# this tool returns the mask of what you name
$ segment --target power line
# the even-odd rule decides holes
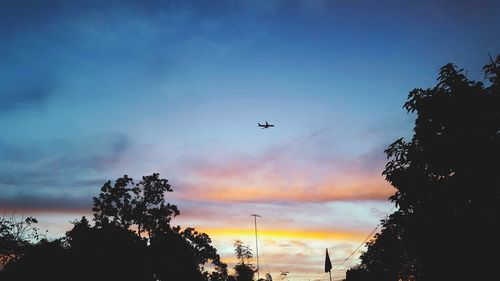
[[[370,233],[360,245],[344,260],[333,269],[334,272],[336,270],[341,266],[355,254],[361,247],[365,245],[365,244],[372,236],[377,230],[379,227],[379,225],[377,225]]]
[[[375,227],[367,236],[363,241],[350,255],[334,268],[333,267],[332,271],[336,271],[358,252],[360,248],[364,246],[369,239],[373,236],[380,226],[381,226],[382,222],[378,223]],[[257,256],[257,274],[259,275],[259,269],[258,248],[258,244],[259,242],[257,236],[257,231],[256,218],[259,217],[263,220],[265,221],[260,215],[254,214],[250,215],[254,217],[255,229],[256,242]],[[391,208],[386,214],[384,218],[388,217],[395,207],[396,206],[392,206]],[[327,275],[326,272],[324,276],[319,278],[320,279],[325,279]],[[265,262],[267,267],[268,267],[267,263]],[[344,279],[340,279],[338,280],[342,280]],[[269,267],[268,270],[269,272]]]
[[[376,225],[376,226],[365,239],[349,256],[333,269],[331,270],[334,271],[336,270],[341,266],[355,254],[359,249],[365,245],[365,244],[372,236],[377,230],[381,224],[382,222]],[[386,213],[385,218],[387,218],[393,210],[395,206],[392,206],[390,210]]]

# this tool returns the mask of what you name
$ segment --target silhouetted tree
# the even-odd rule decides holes
[[[22,223],[16,224],[4,219],[0,221],[0,243],[1,254],[15,260],[7,264],[4,270],[0,271],[1,281],[48,280],[57,281],[61,280],[146,281],[186,280],[195,281],[225,281],[227,277],[227,266],[222,262],[208,235],[197,231],[193,228],[170,227],[171,217],[180,214],[176,206],[165,203],[164,194],[172,190],[166,179],[159,178],[159,173],[144,177],[137,185],[128,175],[118,179],[112,186],[110,180],[104,184],[98,197],[94,197],[94,226],[85,217],[73,222],[73,228],[67,232],[65,237],[51,242],[43,240],[33,245],[32,233],[37,233],[31,225],[37,221],[29,217]],[[15,231],[19,228],[25,232]],[[23,248],[22,253],[17,248]],[[28,227],[18,228],[23,225]]]
[[[355,267],[351,268],[346,271],[346,281],[372,281],[377,280],[366,268],[364,264],[362,264]]]
[[[239,281],[252,281],[254,276],[255,271],[253,267],[251,265],[242,263],[237,263],[234,268],[236,275],[236,280]]]
[[[479,276],[477,269],[489,263],[474,258],[470,259],[464,257],[479,257],[487,254],[498,237],[500,197],[500,163],[500,94],[498,90],[499,56],[496,63],[492,62],[484,68],[486,76],[492,84],[486,88],[482,82],[471,81],[453,65],[449,64],[441,68],[437,86],[431,89],[416,89],[411,92],[404,107],[410,112],[416,113],[414,135],[410,143],[399,139],[386,150],[389,160],[384,173],[387,179],[398,191],[390,199],[398,205],[407,222],[404,236],[409,254],[418,260],[420,268],[419,275],[422,279],[439,278],[451,280],[469,278],[475,279]],[[481,269],[482,274],[490,275]]]
[[[399,138],[385,150],[389,160],[383,173],[397,191],[390,198],[400,209],[384,223],[382,232],[369,244],[368,250],[362,257],[362,266],[348,274],[348,280],[364,280],[350,278],[356,271],[364,279],[369,273],[371,280],[377,280],[377,270],[387,275],[385,280],[463,280],[476,280],[491,278],[496,274],[496,258],[485,259],[491,253],[498,253],[500,249],[496,241],[500,234],[500,163],[500,89],[499,84],[500,60],[500,55],[483,68],[487,84],[470,80],[452,64],[447,64],[440,69],[437,86],[429,89],[416,89],[410,92],[404,107],[407,111],[416,114],[414,134],[410,142]],[[394,257],[402,258],[400,263]]]
[[[39,279],[44,280],[118,280],[123,281],[148,280],[152,281],[152,272],[144,258],[146,253],[146,243],[133,232],[111,223],[92,228],[84,216],[80,221],[75,221],[73,229],[67,232],[66,237],[52,241],[43,240],[31,246],[21,258],[8,264],[2,274],[2,281],[19,281]]]
[[[207,234],[197,232],[193,227],[182,230],[179,226],[172,228],[170,224],[171,217],[179,214],[177,207],[166,202],[164,197],[166,192],[173,192],[166,179],[161,179],[157,173],[149,176],[144,176],[140,182],[134,183],[133,179],[126,175],[116,180],[114,185],[109,181],[104,184],[98,197],[94,197],[94,218],[97,227],[108,225],[114,225],[123,229],[128,229],[136,225],[137,235],[145,234],[149,241],[149,245],[146,258],[150,264],[154,277],[160,280],[168,280],[173,277],[196,281],[223,278],[227,277],[227,266],[221,262],[216,250],[211,244],[211,240]],[[208,265],[211,269],[210,272],[204,267]]]
[[[235,254],[239,262],[235,265],[234,269],[236,273],[236,281],[252,281],[254,277],[255,268],[250,262],[253,256],[252,252],[249,246],[244,244],[241,240],[236,240],[234,243],[235,250]]]
[[[240,240],[236,240],[234,243],[234,248],[235,254],[240,263],[245,263],[245,262],[249,263],[249,261],[253,258],[253,254],[249,246],[245,244],[241,241]]]
[[[227,264],[220,262],[220,257],[215,248],[211,244],[212,240],[206,233],[202,233],[197,231],[193,228],[189,227],[181,231],[179,227],[173,229],[178,232],[185,240],[194,250],[195,263],[198,267],[198,270],[203,271],[205,270],[205,265],[209,264],[223,277],[227,275]]]
[[[389,281],[406,280],[411,280],[414,276],[417,270],[417,265],[415,260],[408,255],[407,248],[403,239],[405,227],[405,217],[397,210],[386,219],[382,220],[382,228],[381,232],[376,234],[373,240],[367,243],[368,250],[361,255],[362,266],[352,270],[350,276],[346,275],[347,280],[385,280]]]
[[[45,239],[41,239],[38,243],[30,245],[24,252],[21,257],[8,263],[0,273],[0,280],[5,281],[30,281],[38,279],[43,280],[47,280],[60,281],[67,280],[71,272],[68,267],[71,263],[69,262],[67,252],[63,246],[60,239],[51,242]],[[78,278],[72,278],[72,280],[83,280]]]
[[[162,280],[167,280],[172,276],[178,276],[185,280],[224,280],[227,276],[227,265],[221,262],[216,250],[211,244],[211,240],[207,234],[198,232],[191,228],[187,228],[181,231],[180,227],[176,227],[161,233],[158,233],[150,239],[150,250],[151,262],[157,276]],[[206,265],[210,265],[213,272],[207,272]]]
[[[144,176],[140,182],[134,183],[133,179],[126,175],[117,179],[113,186],[109,180],[102,187],[99,196],[93,198],[94,204],[93,210],[94,214],[94,219],[98,225],[108,223],[112,223],[125,228],[135,225],[139,236],[145,231],[149,237],[153,231],[162,231],[171,227],[169,224],[172,216],[180,215],[177,207],[166,202],[164,197],[166,192],[172,192],[171,186],[166,179],[160,179],[158,172],[148,176]]]
[[[10,218],[4,217],[6,216],[0,218],[0,269],[11,261],[21,258],[26,251],[31,247],[33,242],[37,242],[41,238],[38,228],[34,225],[38,222],[34,217],[16,218],[13,214]]]
[[[74,227],[66,235],[66,240],[68,251],[68,256],[71,262],[70,268],[78,271],[78,267],[87,269],[79,274],[79,278],[86,280],[153,280],[153,271],[149,263],[147,253],[147,243],[134,232],[128,229],[123,228],[112,223],[102,224],[92,227],[84,216],[80,221],[74,222]]]
[[[271,281],[273,280],[271,275],[269,274],[271,273],[266,273],[265,276],[265,278],[260,278],[259,281]]]

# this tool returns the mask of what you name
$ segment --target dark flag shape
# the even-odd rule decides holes
[[[326,247],[325,267],[325,272],[330,272],[332,268],[332,265],[329,257],[328,250]]]

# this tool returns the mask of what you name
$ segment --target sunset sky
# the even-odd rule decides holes
[[[436,0],[432,1],[304,0],[138,1],[0,1],[0,213],[35,216],[51,238],[61,237],[71,226],[70,221],[90,215],[91,201],[104,182],[127,174],[136,178],[156,172],[170,181],[175,192],[167,194],[167,200],[179,207],[181,215],[173,220],[173,225],[190,226],[207,232],[229,267],[234,266],[233,241],[239,239],[255,248],[253,213],[258,214],[260,275],[269,272],[279,281],[279,271],[289,271],[288,280],[327,280],[323,269],[325,248],[329,249],[335,280],[344,278],[346,269],[358,263],[359,252],[341,265],[394,206],[386,199],[395,191],[381,176],[386,160],[383,150],[397,138],[411,136],[414,117],[401,108],[412,88],[434,86],[439,67],[451,61],[467,70],[469,78],[483,80],[481,68],[488,60],[488,53],[500,54],[500,1]],[[256,127],[267,120],[276,127],[264,130]]]

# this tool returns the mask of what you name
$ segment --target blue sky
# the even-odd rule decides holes
[[[488,61],[488,51],[493,55],[500,53],[500,3],[496,1],[358,1],[334,0],[258,1],[233,0],[229,1],[60,1],[0,1],[0,211],[37,216],[55,238],[71,226],[68,221],[89,213],[91,197],[97,194],[103,182],[127,174],[137,177],[158,171],[171,181],[175,190],[170,199],[179,205],[181,216],[173,223],[210,230],[224,257],[230,261],[232,241],[253,225],[249,213],[264,214],[275,228],[261,241],[271,254],[270,260],[289,262],[279,266],[291,268],[289,278],[320,278],[323,248],[330,247],[334,263],[345,259],[392,207],[385,199],[392,191],[381,175],[385,163],[383,149],[397,138],[411,135],[413,118],[401,109],[408,92],[415,87],[433,87],[439,66],[452,62],[469,71],[468,77],[482,80],[481,67]],[[327,233],[350,233],[353,237],[341,241],[307,234],[307,229]],[[269,130],[257,129],[257,123],[267,120],[277,125]],[[281,236],[272,237],[280,229],[294,237],[304,237],[302,242]],[[291,244],[298,251],[294,257],[283,256],[282,246],[289,250]],[[357,262],[356,257],[336,274],[341,277],[346,267]]]

